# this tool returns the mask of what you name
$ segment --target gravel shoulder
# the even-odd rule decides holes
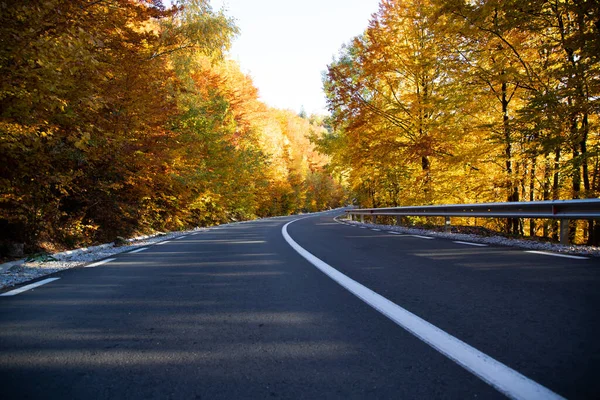
[[[481,236],[473,234],[455,233],[441,232],[433,230],[407,227],[392,225],[384,225],[364,223],[338,218],[338,222],[396,232],[408,234],[423,235],[453,240],[493,245],[514,247],[532,250],[590,257],[596,257],[600,258],[600,248],[595,246],[575,245],[563,245],[554,243],[540,242],[502,237],[503,236]]]
[[[110,256],[135,250],[142,247],[149,246],[184,235],[195,232],[205,231],[211,228],[197,228],[193,230],[173,232],[165,234],[161,233],[148,236],[144,236],[128,239],[130,244],[116,247],[111,243],[57,253],[50,255],[55,260],[49,261],[33,261],[29,262],[25,259],[18,260],[0,265],[0,290],[11,288],[17,285],[48,275],[64,270],[83,266],[95,261],[101,260]]]

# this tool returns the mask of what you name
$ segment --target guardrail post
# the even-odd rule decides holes
[[[398,215],[397,217],[396,215],[396,225],[398,226],[402,225],[402,216]]]
[[[372,215],[372,224],[377,224],[377,217],[376,215]]]
[[[560,222],[560,243],[566,245],[570,244],[569,243],[569,220],[567,219],[561,219]]]
[[[361,223],[364,223],[364,215],[361,214],[360,219]]]
[[[451,232],[451,218],[449,216],[445,216],[445,231],[447,232]]]

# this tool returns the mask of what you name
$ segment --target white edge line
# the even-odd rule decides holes
[[[417,238],[426,239],[431,240],[436,238],[433,237],[423,236],[419,235],[406,235],[409,236]]]
[[[179,240],[184,238],[187,236],[184,235],[184,236],[177,237],[177,238],[173,240]]]
[[[162,245],[168,243],[170,243],[170,240],[167,240],[157,243],[157,245]]]
[[[141,252],[146,250],[149,248],[144,247],[136,250],[134,250],[132,251],[127,254],[132,254]]]
[[[587,257],[570,255],[557,253],[548,252],[542,251],[537,251],[531,250],[525,252],[529,253],[543,255],[550,256],[566,258],[572,259],[585,260],[590,259]]]
[[[13,296],[49,283],[61,279],[59,278],[50,278],[31,284],[22,287],[11,291],[0,294],[0,296],[4,297],[7,296]]]
[[[499,362],[408,311],[368,288],[346,276],[307,251],[295,242],[287,232],[287,226],[298,220],[286,223],[282,228],[282,234],[284,238],[292,248],[313,265],[350,292],[412,334],[475,375],[502,393],[513,399],[562,399],[564,398],[507,366]]]
[[[381,231],[381,229],[379,229],[371,228],[372,231]]]
[[[90,264],[85,266],[85,268],[90,268],[99,266],[110,262],[116,260],[115,258],[110,258],[94,263]]]
[[[466,245],[472,246],[483,247],[488,247],[488,245],[486,244],[476,243],[460,241],[453,241],[454,243]]]
[[[393,231],[389,231],[386,233],[388,233],[396,235],[403,235],[402,233]]]

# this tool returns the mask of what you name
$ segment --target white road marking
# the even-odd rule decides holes
[[[157,243],[157,245],[163,245],[167,243],[168,243],[172,242],[170,240],[167,240]]]
[[[388,233],[396,235],[402,235],[402,233],[393,231],[387,231],[387,233]]]
[[[431,240],[436,238],[433,237],[423,236],[419,235],[406,235],[409,236],[417,238],[426,239]]]
[[[590,258],[587,257],[570,255],[564,254],[547,252],[543,251],[525,251],[528,253],[544,255],[551,256],[566,258],[582,260],[586,260]]]
[[[372,231],[382,231],[379,229],[371,228]]]
[[[149,248],[142,248],[129,252],[129,254],[132,254],[141,252],[146,250]]]
[[[476,243],[460,241],[454,241],[454,243],[466,245],[472,246],[483,247],[488,247],[488,245],[486,244]]]
[[[174,239],[175,240],[179,240],[184,238],[187,236],[181,236]]]
[[[22,287],[11,291],[0,294],[0,296],[13,296],[49,283],[61,279],[59,278],[50,278],[31,284]]]
[[[115,258],[110,258],[94,263],[90,264],[85,266],[85,268],[90,268],[99,266],[110,262],[116,260]]]
[[[282,234],[284,238],[292,248],[313,265],[350,292],[409,332],[510,398],[515,399],[562,399],[564,398],[505,365],[447,333],[354,280],[348,277],[313,255],[295,242],[288,233],[287,227],[296,220],[283,225]]]
[[[359,226],[360,229],[369,229],[367,227]]]

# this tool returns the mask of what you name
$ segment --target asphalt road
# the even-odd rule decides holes
[[[149,248],[139,253],[118,255],[114,261],[92,268],[80,268],[56,274],[59,280],[12,297],[0,297],[0,397],[4,399],[192,399],[287,398],[425,399],[506,398],[498,390],[401,327],[331,279],[297,253],[282,236],[282,227],[296,217],[288,217],[220,227]],[[474,247],[442,239],[433,240],[348,226],[333,221],[331,212],[294,221],[286,231],[304,249],[348,277],[557,394],[570,398],[600,398],[600,261],[596,260],[574,260],[527,253],[518,249],[499,247]]]

